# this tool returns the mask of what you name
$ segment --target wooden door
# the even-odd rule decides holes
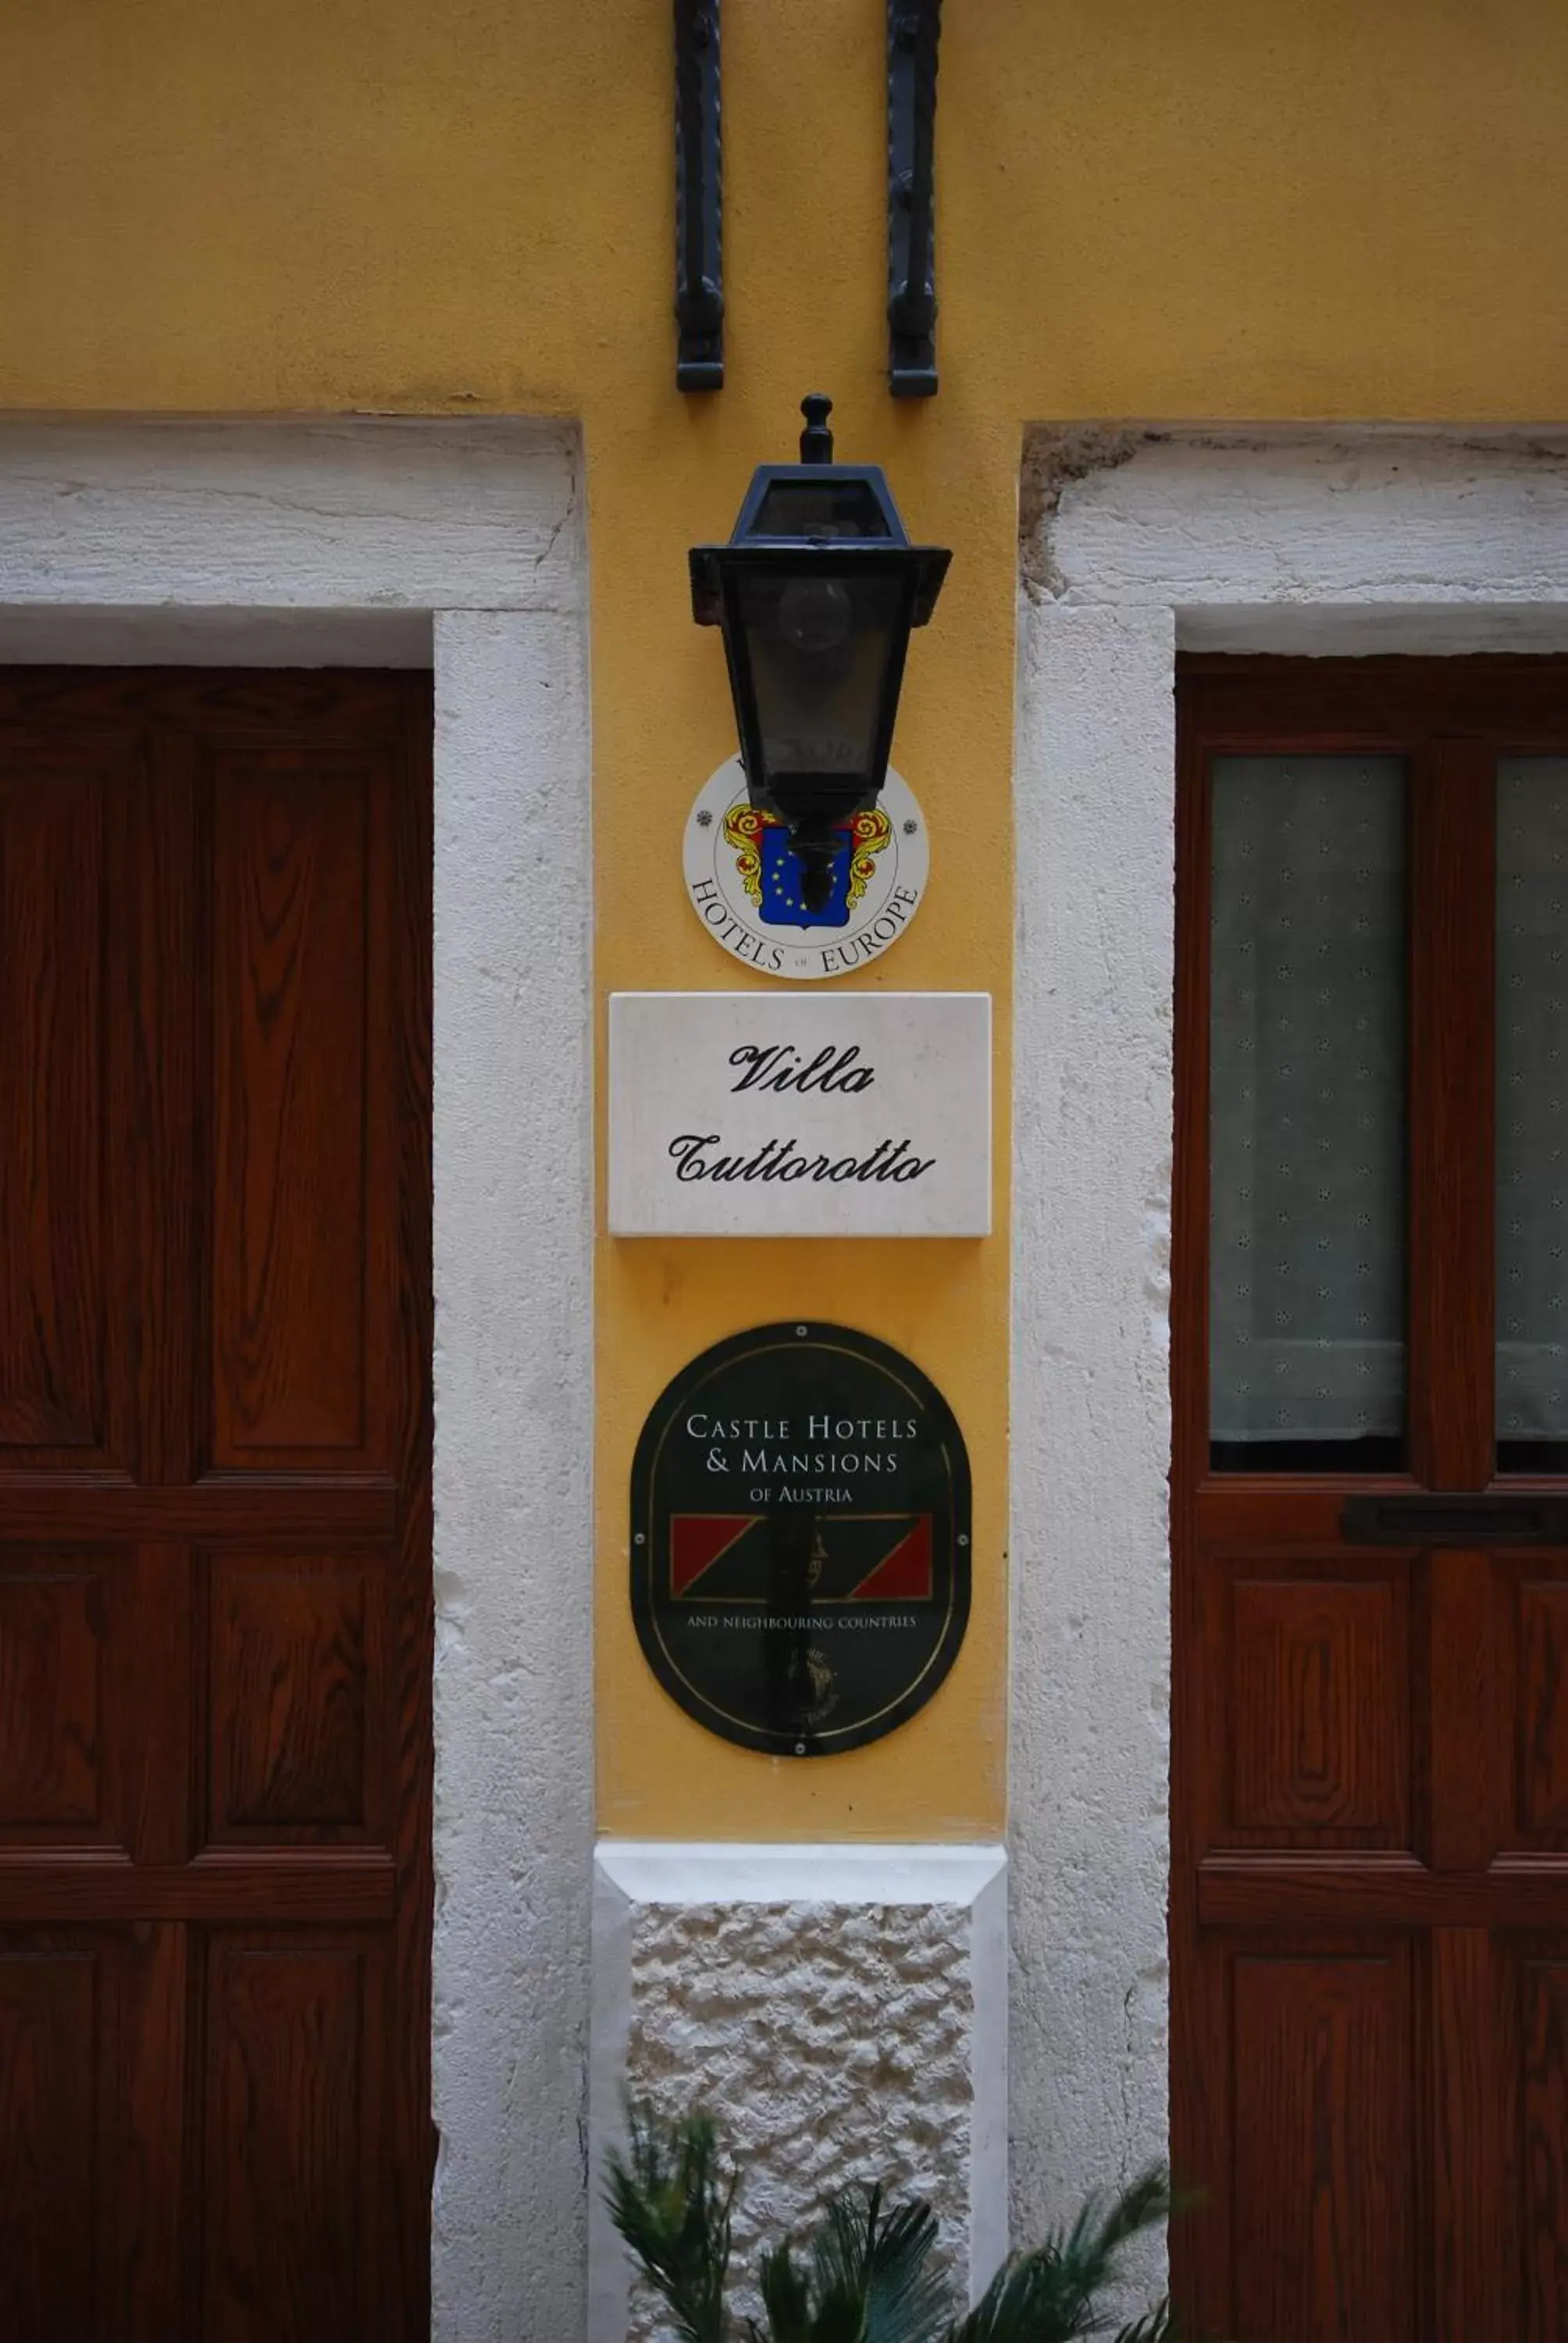
[[[430,1541],[428,1115],[430,716],[427,679],[399,676],[0,669],[0,2335],[15,2343],[396,2343],[427,2334]]]
[[[1265,2343],[1562,2343],[1568,2331],[1568,671],[1555,659],[1191,661],[1180,679],[1181,838],[1174,1396],[1173,2157],[1209,2202],[1172,2235],[1179,2291],[1197,2332]]]

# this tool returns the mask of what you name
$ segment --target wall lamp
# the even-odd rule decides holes
[[[820,910],[831,898],[834,861],[849,818],[874,806],[885,779],[910,628],[929,621],[950,559],[950,549],[911,545],[880,468],[834,463],[829,398],[815,393],[804,398],[799,464],[758,467],[728,544],[693,547],[689,555],[694,618],[721,628],[750,803],[784,823],[801,869],[803,907]]]

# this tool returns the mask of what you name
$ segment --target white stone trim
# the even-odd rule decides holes
[[[712,1902],[927,1904],[971,1904],[998,1874],[1006,1858],[1000,1846],[921,1844],[891,1845],[665,1842],[604,1839],[596,1849],[597,1870],[633,1901],[682,1904]]]
[[[434,2207],[435,2335],[459,2343],[512,2343],[520,2332],[581,2333],[586,2242],[581,2140],[588,1985],[588,1864],[592,1835],[591,1542],[592,1363],[588,759],[582,628],[576,615],[456,610],[436,616],[437,789],[435,920],[436,1748],[435,2114],[444,2139]]]
[[[1024,547],[1025,578],[1039,603],[1175,608],[1202,621],[1210,649],[1236,649],[1234,614],[1293,610],[1295,626],[1282,625],[1277,648],[1309,647],[1323,607],[1413,612],[1412,642],[1420,649],[1433,616],[1462,610],[1484,617],[1562,603],[1568,589],[1568,431],[1448,434],[1389,428],[1295,433],[1040,430],[1026,450],[1027,509],[1040,517]]]
[[[1171,1128],[1174,661],[1177,648],[1296,652],[1534,650],[1568,647],[1568,436],[1394,431],[1154,432],[1133,428],[1040,431],[1025,451],[1018,742],[1011,1555],[1014,1603],[1011,1765],[1013,2232],[1020,2239],[1167,2146],[1168,2001],[1165,1929],[1170,1671],[1168,1301]]]
[[[589,1460],[592,1446],[589,807],[585,554],[576,432],[559,423],[323,421],[9,421],[0,424],[0,658],[434,665],[435,702],[436,1807],[435,2096],[442,2138],[434,2221],[435,2336],[447,2343],[511,2343],[523,2333],[578,2336],[584,2322],[585,2193],[581,2137],[588,1967],[591,1708]]]
[[[0,476],[1,600],[10,604],[188,606],[225,608],[583,610],[587,607],[577,432],[570,425],[530,420],[304,417],[272,419],[5,420]]]
[[[663,2047],[677,2078],[660,2096],[688,2107],[708,2080],[735,2084],[739,2096],[711,2097],[739,2150],[766,2225],[800,2218],[819,2193],[778,2141],[810,2130],[820,2074],[786,2075],[790,2054],[808,2036],[821,1985],[823,1947],[909,1997],[894,2029],[917,2054],[932,2012],[961,2064],[957,2116],[965,2134],[951,2159],[956,2190],[938,2207],[972,2293],[981,2288],[1006,2252],[1007,1995],[1005,1855],[1000,1846],[730,1845],[601,1841],[595,1858],[593,2026],[589,2094],[589,2343],[625,2343],[630,2307],[630,2267],[603,2204],[599,2180],[606,2147],[621,2137],[624,2091],[651,2084],[638,2064],[638,2043]],[[833,2177],[846,2162],[858,2173],[899,2182],[920,2084],[901,2089],[884,2074],[859,2084],[854,2060],[876,2055],[854,2021],[829,2027],[828,2062],[839,2061],[860,2119],[839,2124]],[[698,1962],[680,1952],[678,1984],[694,1988],[695,2015],[663,1989],[674,1963],[659,1953],[683,1914],[695,1916]],[[725,1976],[726,1939],[762,1948],[743,1974],[768,2014],[760,2022],[735,1999]],[[759,2048],[769,2107],[757,2105],[736,2040],[759,2021],[770,2029]],[[940,1954],[944,1930],[959,2009],[930,1974],[932,1943]],[[928,2078],[939,2114],[940,2078]]]

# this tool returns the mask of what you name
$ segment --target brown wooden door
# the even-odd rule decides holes
[[[394,2343],[427,2333],[430,1538],[428,1097],[430,716],[427,679],[399,676],[0,669],[0,2334],[12,2343]]]
[[[1563,2343],[1568,2321],[1568,673],[1557,660],[1192,661],[1180,681],[1181,843],[1174,1399],[1173,2157],[1209,2203],[1172,2236],[1180,2293],[1198,2333],[1281,2343]]]

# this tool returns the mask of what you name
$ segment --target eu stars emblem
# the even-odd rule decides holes
[[[846,926],[892,835],[890,819],[879,808],[862,812],[836,826],[839,841],[833,863],[831,890],[825,905],[812,911],[803,902],[801,866],[791,847],[786,827],[773,817],[747,804],[731,807],[724,820],[724,841],[736,850],[736,866],[747,893],[768,927],[839,928]]]

